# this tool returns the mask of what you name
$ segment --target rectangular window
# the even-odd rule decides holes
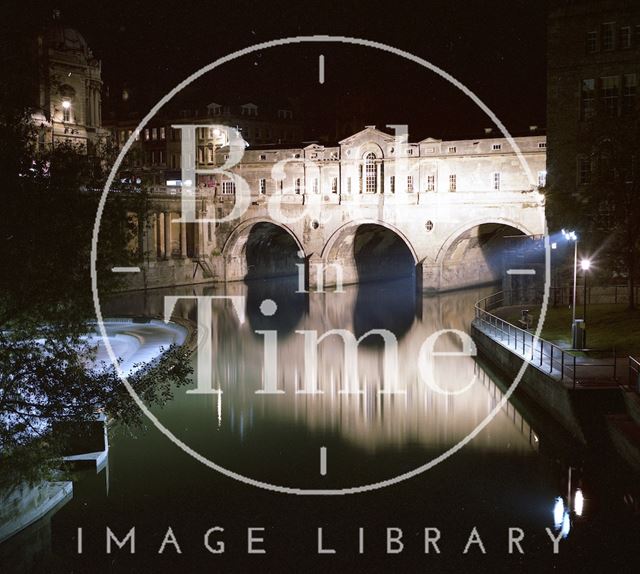
[[[632,184],[634,179],[634,173],[636,170],[636,156],[631,156],[626,159],[626,161],[621,162],[623,163],[621,171],[622,181],[628,184]]]
[[[155,151],[152,150],[150,154],[150,163],[153,165],[155,165],[156,160]]]
[[[262,195],[266,194],[266,180],[265,178],[261,178],[260,180],[259,178],[259,193]]]
[[[318,182],[318,178],[315,178],[314,177],[312,186],[313,185],[312,190],[313,188],[313,193],[316,194],[319,192]]]
[[[452,192],[456,191],[457,187],[457,181],[456,174],[450,174],[449,177],[449,191],[453,191]]]
[[[546,142],[539,142],[538,144],[538,148],[541,149],[546,149],[547,145]]]
[[[448,153],[456,153],[457,149],[457,147],[455,146],[451,146],[449,147],[448,148]]]
[[[631,48],[632,40],[631,27],[628,26],[620,28],[620,49],[627,49]]]
[[[161,140],[165,140],[166,138],[166,132],[165,127],[161,127],[160,130],[160,138]]]
[[[413,176],[409,175],[408,177],[407,175],[407,192],[412,192],[414,191],[413,182]]]
[[[500,190],[501,184],[501,173],[499,172],[494,172],[492,178],[492,189],[495,190]]]
[[[587,120],[591,118],[595,115],[595,79],[586,79],[581,81],[581,99],[580,118],[583,120]]]
[[[614,117],[618,115],[619,83],[619,76],[609,76],[601,78],[601,92],[603,113],[607,116]]]
[[[605,51],[610,51],[614,49],[615,45],[615,36],[614,38],[615,27],[613,22],[611,22],[602,24],[602,49]]]
[[[231,195],[235,194],[235,182],[230,180],[226,180],[222,182],[222,194],[225,195]]]
[[[347,177],[347,193],[350,194],[352,193],[352,179],[351,177]]]
[[[591,162],[589,158],[583,157],[578,158],[577,174],[578,184],[585,185],[591,183]]]
[[[428,175],[427,178],[427,191],[434,191],[435,189],[435,175]]]
[[[614,180],[615,176],[615,172],[613,163],[611,157],[607,155],[602,155],[597,160],[598,174],[600,179],[604,182],[610,183]]]
[[[390,191],[391,193],[395,193],[395,176],[390,176]]]
[[[164,164],[164,152],[163,150],[159,150],[159,162],[160,164]]]
[[[626,115],[630,115],[635,113],[636,107],[637,77],[635,73],[631,74],[625,74],[623,77],[622,102],[622,113]]]
[[[213,152],[213,148],[211,147],[207,147],[206,150],[206,157],[207,163],[212,164],[214,161]]]
[[[144,133],[144,137],[145,141],[148,141],[150,136],[149,129],[147,128],[145,128]]]
[[[152,140],[157,140],[157,128],[153,127],[151,131],[151,136]]]
[[[492,150],[495,151],[501,150],[501,144],[492,144]]]
[[[126,138],[125,137],[125,130],[121,130],[120,133],[120,143],[124,143]]]
[[[204,147],[199,147],[198,150],[198,162],[202,164],[203,163],[205,162],[205,156]]]
[[[301,194],[301,178],[296,178],[294,184],[294,193],[297,194]]]
[[[338,181],[337,177],[333,177],[331,180],[331,191],[333,194],[337,194],[338,190]]]
[[[546,171],[539,171],[538,174],[538,187],[545,187],[546,185]]]
[[[592,31],[587,33],[586,38],[586,53],[593,53],[597,52],[598,48],[597,41],[597,31]]]

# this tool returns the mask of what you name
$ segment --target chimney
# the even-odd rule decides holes
[[[484,131],[485,135],[488,135],[492,133],[493,129],[492,127],[487,127],[483,129],[485,130]]]

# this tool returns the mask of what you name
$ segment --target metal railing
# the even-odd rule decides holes
[[[489,311],[504,305],[506,301],[511,301],[512,293],[500,291],[478,301],[475,305],[475,320],[483,326],[493,338],[507,345],[531,364],[550,374],[559,376],[560,382],[568,382],[575,388],[580,378],[579,372],[585,373],[585,369],[606,369],[609,373],[612,380],[616,381],[616,358],[615,349],[604,351],[580,351],[586,355],[600,353],[613,354],[612,362],[587,362],[578,357],[571,349],[564,349],[550,342],[538,337],[532,332],[517,326],[497,316]]]
[[[628,302],[629,298],[629,285],[595,285],[593,286],[588,286],[586,299],[588,304],[620,304]],[[568,286],[552,286],[549,290],[549,306],[571,305],[573,296],[572,287]],[[576,293],[577,304],[583,304],[584,290],[580,289]],[[638,301],[640,296],[640,285],[636,285],[634,289],[635,300]]]
[[[630,355],[628,358],[629,363],[628,367],[629,371],[628,387],[633,390],[640,395],[640,361]]]

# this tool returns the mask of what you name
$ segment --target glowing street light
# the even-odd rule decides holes
[[[581,261],[581,266],[582,270],[587,271],[589,270],[591,265],[591,261],[588,259],[584,259],[582,260]]]

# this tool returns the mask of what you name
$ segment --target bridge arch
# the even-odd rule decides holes
[[[506,245],[504,237],[508,235],[532,235],[533,231],[521,222],[506,218],[485,218],[466,222],[448,234],[438,251],[435,260],[435,265],[439,272],[439,286],[441,290],[453,289],[497,281],[501,278],[503,263],[503,256]]]
[[[305,250],[303,244],[292,229],[285,225],[268,218],[257,217],[243,221],[232,230],[225,241],[222,250],[226,281],[293,275],[296,273],[296,263],[305,262]]]
[[[520,232],[525,235],[531,235],[535,233],[520,222],[507,218],[495,218],[480,218],[475,220],[467,221],[458,227],[448,235],[438,251],[435,259],[436,263],[441,264],[454,243],[462,236],[466,233],[482,225],[500,225],[513,228],[515,230]]]
[[[376,219],[359,219],[345,224],[334,231],[326,241],[321,253],[321,258],[325,271],[325,285],[335,285],[338,265],[342,271],[343,283],[354,283],[374,279],[397,277],[414,274],[419,261],[414,245],[402,231],[390,223]]]

